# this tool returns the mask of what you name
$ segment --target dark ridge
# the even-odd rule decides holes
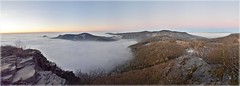
[[[97,36],[87,33],[82,33],[80,34],[68,34],[60,35],[56,37],[52,38],[55,39],[62,39],[66,40],[79,41],[115,41],[120,40],[115,37],[111,37]]]
[[[209,39],[205,40],[209,42],[222,43],[238,43],[240,39],[240,34],[238,33],[232,33],[232,34],[222,37],[215,38]]]
[[[160,31],[148,31],[136,32],[120,33],[108,33],[106,34],[114,35],[118,35],[122,37],[122,39],[136,39],[141,41],[142,40],[153,37],[160,36],[167,36],[165,35],[172,37],[172,38],[181,39],[207,39],[203,37],[202,37],[189,34],[185,32],[181,32],[168,30],[162,30]]]

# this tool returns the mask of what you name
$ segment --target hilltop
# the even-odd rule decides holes
[[[68,34],[60,35],[56,37],[52,38],[55,39],[62,39],[66,40],[79,41],[115,41],[119,40],[115,37],[111,37],[97,36],[87,33],[82,33],[80,34]]]
[[[148,31],[136,32],[120,33],[106,33],[112,35],[116,35],[121,36],[122,39],[134,39],[138,40],[142,41],[141,40],[153,37],[160,36],[165,36],[172,37],[178,39],[204,39],[204,37],[197,36],[189,34],[185,32],[172,31],[168,30],[163,30],[159,31]]]

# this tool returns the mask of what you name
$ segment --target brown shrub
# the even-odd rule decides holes
[[[214,64],[220,64],[221,62],[221,58],[223,55],[222,51],[218,46],[217,48],[213,48],[209,50],[209,52],[204,59],[209,63]]]
[[[206,61],[208,61],[210,63],[217,64],[221,64],[227,67],[228,68],[238,68],[239,60],[239,45],[237,44],[231,44],[227,45],[221,44],[223,45],[218,45],[218,46],[213,48],[213,47],[210,49],[208,54],[206,58],[205,56]]]
[[[131,65],[130,63],[130,69],[140,69],[153,66],[154,65],[165,62],[169,60],[174,59],[184,54],[185,50],[182,46],[177,44],[177,43],[166,41],[163,41],[159,42],[154,42],[148,45],[143,45],[133,50],[134,54],[135,54],[135,58],[132,63]]]
[[[199,49],[205,46],[207,44],[203,41],[199,41],[195,40],[193,41],[192,41],[189,43],[189,47],[191,47],[195,49]]]
[[[80,70],[77,70],[76,72],[76,76],[80,78],[80,83],[83,84],[91,84],[95,79],[106,76],[108,74],[105,72],[106,71],[101,68],[98,68],[98,69],[90,71],[89,73],[85,73]]]
[[[20,55],[22,54],[23,50],[23,49],[12,46],[1,46],[1,53],[2,57],[13,55],[21,56]]]
[[[224,69],[223,71],[225,72],[219,72],[218,68],[216,68],[217,72],[213,73],[218,77],[223,77],[223,74],[228,70],[227,74],[232,77],[230,81],[230,84],[238,84],[238,80],[239,66],[239,44],[235,44],[237,43],[233,44],[224,44],[218,45],[220,44],[213,46],[215,47],[211,47],[208,54],[207,55],[204,59],[209,63],[214,64],[221,64]]]
[[[93,84],[97,84],[97,85],[101,84],[114,85],[150,85],[163,84],[167,84],[169,83],[165,83],[167,80],[164,75],[163,77],[164,70],[166,67],[171,66],[174,64],[174,61],[168,61],[168,62],[160,64],[147,68],[141,69],[143,70],[133,70],[119,74],[99,78],[93,81]],[[163,82],[161,81],[165,81]]]

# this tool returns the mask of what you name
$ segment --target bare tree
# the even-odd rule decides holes
[[[81,83],[84,84],[90,84],[96,79],[107,75],[107,74],[104,69],[100,68],[98,68],[98,69],[90,71],[89,73],[85,73],[80,70],[80,69],[76,71],[77,78],[78,76],[81,80]]]
[[[22,41],[18,40],[16,41],[15,42],[15,46],[19,48],[24,49],[26,48],[26,46]]]

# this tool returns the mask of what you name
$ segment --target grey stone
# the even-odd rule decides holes
[[[45,57],[36,57],[38,53],[38,52],[35,51],[33,49],[32,52],[27,53],[26,57],[20,57],[16,55],[12,55],[6,56],[1,57],[1,84],[4,85],[9,85],[13,84],[22,85],[36,85],[34,84],[43,85],[64,85],[66,82],[66,80],[58,76],[54,73],[53,72],[56,66],[56,64],[51,62],[47,61]],[[51,67],[52,69],[52,71],[44,71],[41,65],[44,65],[43,64],[48,65],[45,67]],[[34,55],[35,53],[36,55],[35,57]],[[42,62],[37,62],[40,61]],[[29,54],[30,56],[28,56]],[[31,56],[32,54],[33,56]],[[56,69],[58,69],[57,67]],[[37,58],[39,59],[36,59]]]

